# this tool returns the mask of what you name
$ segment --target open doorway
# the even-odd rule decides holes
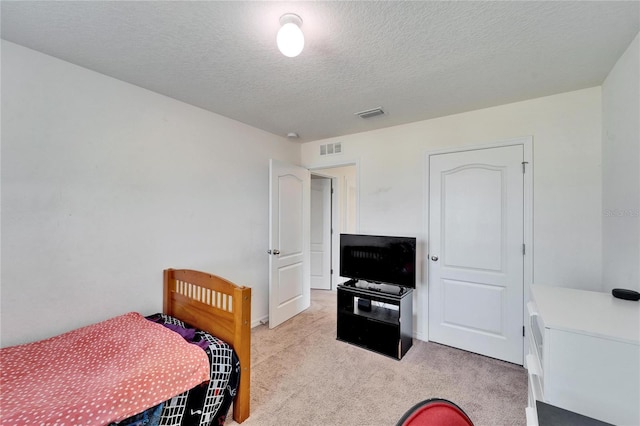
[[[311,170],[311,288],[335,290],[340,283],[346,280],[339,276],[340,267],[339,260],[339,237],[341,233],[355,233],[357,229],[357,172],[356,165],[347,165],[343,166]]]
[[[310,187],[311,191],[310,198],[311,205],[310,212],[310,283],[312,289],[316,289],[331,290],[331,275],[332,271],[331,264],[332,200],[332,178],[312,174]]]

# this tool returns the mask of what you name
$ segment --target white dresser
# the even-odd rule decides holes
[[[529,353],[525,359],[529,374],[529,403],[527,409],[527,422],[531,425],[537,425],[536,404],[537,400],[602,421],[618,425],[640,425],[640,302],[616,299],[611,294],[548,286],[532,285],[528,305],[529,321],[527,333],[529,337]]]

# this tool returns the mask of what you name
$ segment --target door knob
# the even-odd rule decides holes
[[[438,257],[436,256],[431,256],[431,260],[435,262],[436,261],[438,261]]]
[[[274,249],[273,252],[274,255],[279,255],[280,253],[280,251],[276,249]]]

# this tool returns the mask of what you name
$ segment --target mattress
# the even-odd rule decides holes
[[[126,426],[151,426],[155,425],[168,426],[191,425],[196,426],[223,425],[238,388],[240,373],[240,367],[238,358],[234,350],[225,342],[204,331],[195,329],[182,321],[164,314],[156,314],[146,317],[151,321],[162,324],[183,336],[186,340],[203,348],[207,354],[210,364],[210,381],[200,385],[142,413],[111,425]]]

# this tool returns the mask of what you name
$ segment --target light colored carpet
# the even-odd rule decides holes
[[[398,361],[336,340],[336,292],[313,290],[311,308],[271,331],[266,325],[252,329],[251,416],[242,424],[247,426],[292,425],[354,425],[369,426],[394,425],[406,410],[422,400],[435,397],[446,398],[461,406],[470,417],[476,426],[525,425],[525,407],[527,403],[527,376],[523,367],[437,344],[414,340],[414,344],[402,360]],[[227,424],[237,424],[229,420]]]

